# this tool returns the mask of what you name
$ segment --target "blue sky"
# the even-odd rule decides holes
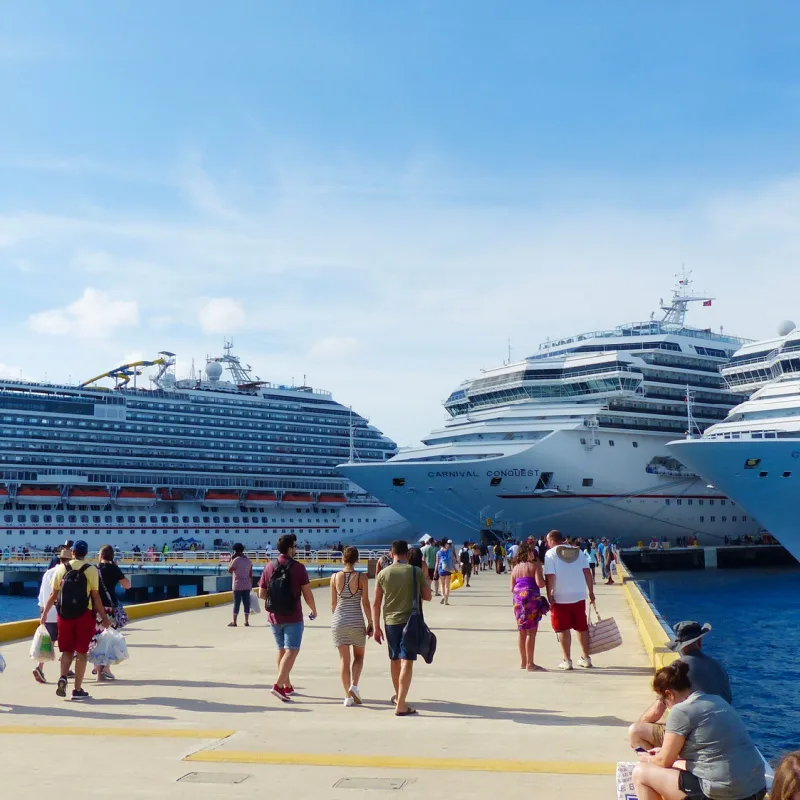
[[[410,444],[444,419],[439,403],[459,381],[503,360],[509,336],[517,357],[533,351],[541,340],[649,316],[683,264],[718,301],[689,320],[755,338],[770,335],[780,318],[796,316],[800,238],[800,10],[793,3],[461,2],[26,3],[3,7],[0,27],[0,271],[5,289],[0,373],[63,380],[87,377],[134,355],[174,350],[184,366],[219,350],[226,334],[264,379],[307,381],[330,389],[403,444]]]

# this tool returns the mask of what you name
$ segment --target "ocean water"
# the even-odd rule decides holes
[[[800,748],[800,661],[797,656],[800,645],[800,566],[793,568],[768,568],[642,573],[636,577],[654,580],[654,604],[670,624],[689,619],[710,623],[714,629],[702,640],[706,652],[724,663],[730,674],[735,706],[745,720],[756,744],[767,759],[774,764],[785,752]]]

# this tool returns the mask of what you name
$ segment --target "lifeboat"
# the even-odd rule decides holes
[[[29,504],[58,504],[61,500],[61,495],[59,489],[55,487],[43,486],[21,486],[17,492],[17,502]]]
[[[186,499],[186,491],[179,489],[159,488],[156,493],[158,499],[165,502],[172,501],[181,501]]]
[[[108,503],[110,500],[110,494],[108,490],[100,488],[78,487],[69,490],[68,503]]]
[[[288,492],[283,495],[282,503],[297,506],[309,506],[313,505],[313,496],[307,492]]]
[[[4,502],[7,501],[9,494],[8,490],[4,487],[0,487],[0,502]]]
[[[347,499],[345,495],[340,493],[321,493],[318,498],[317,505],[324,506],[338,506],[346,503]]]
[[[210,505],[239,505],[239,492],[228,490],[207,490],[205,496],[205,502]]]
[[[151,488],[140,488],[126,487],[119,490],[117,494],[116,501],[117,505],[126,506],[130,505],[137,506],[151,505],[155,504],[156,500],[155,494]]]
[[[276,492],[272,492],[250,491],[252,492],[247,492],[244,503],[246,505],[250,505],[267,506],[271,507],[277,505],[278,498]]]

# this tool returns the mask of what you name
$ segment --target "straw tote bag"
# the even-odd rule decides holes
[[[589,654],[593,655],[614,649],[622,645],[622,638],[617,624],[613,617],[601,618],[596,607],[593,603],[589,609]],[[592,617],[592,610],[594,610],[595,622]]]

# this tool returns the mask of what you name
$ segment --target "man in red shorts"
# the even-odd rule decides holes
[[[75,656],[73,701],[81,701],[89,698],[89,694],[81,688],[86,668],[88,650],[95,633],[95,613],[99,616],[105,629],[111,626],[99,594],[99,574],[97,568],[87,563],[88,544],[84,541],[76,541],[72,548],[73,560],[58,567],[53,577],[53,589],[42,614],[41,620],[43,625],[51,608],[55,605],[58,613],[58,640],[61,653],[61,676],[58,682],[56,694],[60,697],[66,697],[67,677],[72,661]]]
[[[572,670],[571,649],[571,630],[577,630],[583,654],[577,664],[585,669],[593,666],[588,652],[589,646],[588,622],[586,612],[586,598],[587,592],[591,603],[595,602],[592,576],[587,558],[580,548],[565,544],[563,535],[558,530],[552,530],[547,537],[549,548],[544,559],[544,570],[547,594],[551,607],[551,625],[558,635],[564,657],[558,668],[562,670]]]

